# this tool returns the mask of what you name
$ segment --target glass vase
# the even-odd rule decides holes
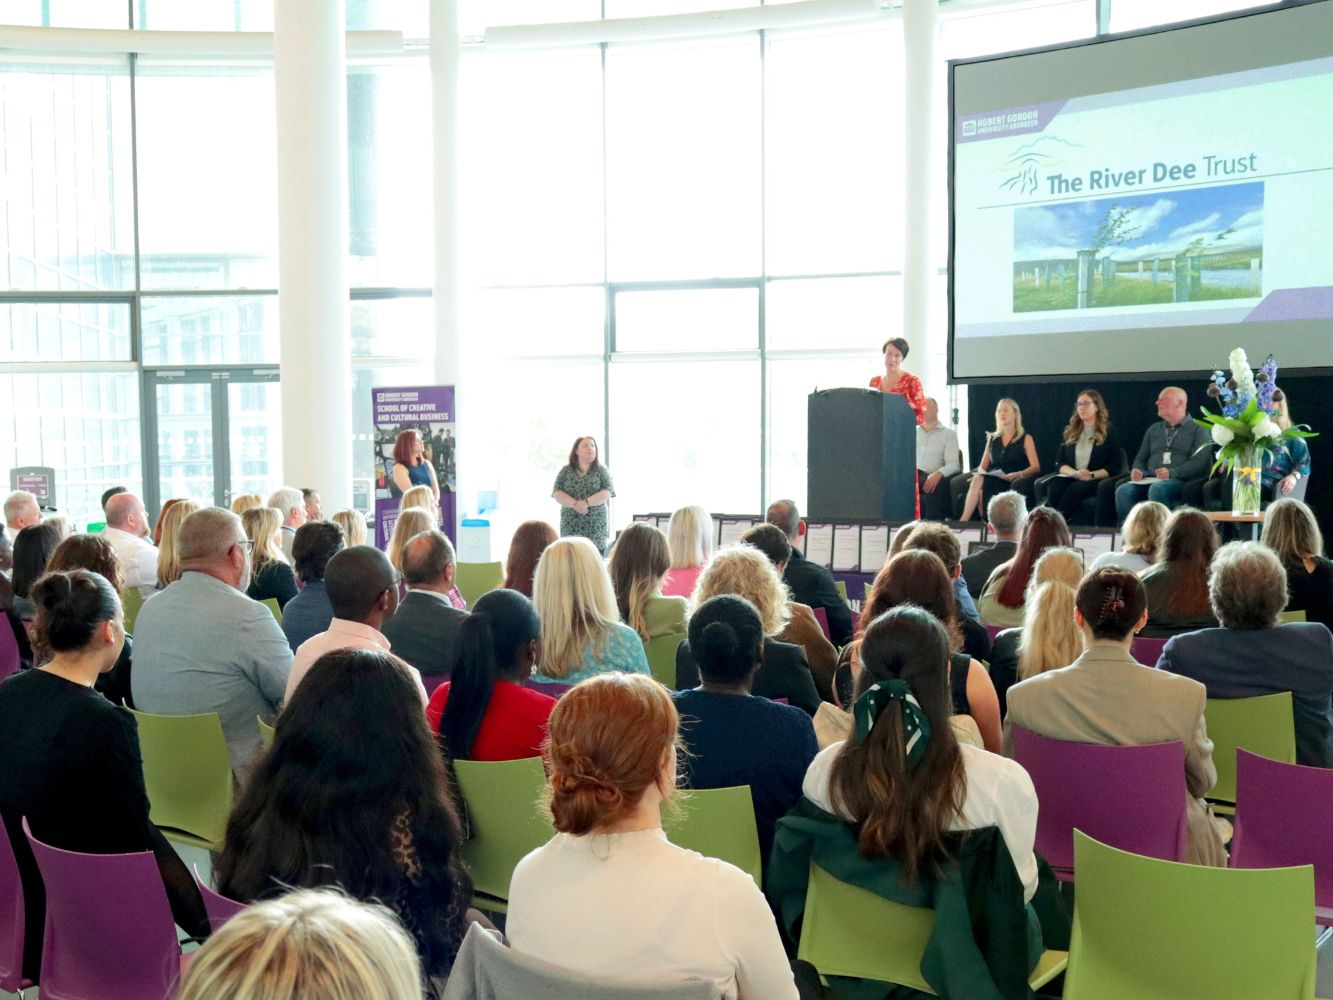
[[[1255,444],[1239,447],[1232,464],[1232,500],[1231,509],[1233,514],[1258,514],[1261,508],[1261,494],[1262,472],[1265,455],[1264,450]]]

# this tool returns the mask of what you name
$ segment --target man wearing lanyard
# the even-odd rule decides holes
[[[1206,476],[1212,463],[1211,437],[1209,431],[1188,415],[1188,398],[1184,390],[1177,387],[1166,387],[1158,396],[1156,404],[1160,420],[1149,427],[1132,464],[1130,479],[1115,489],[1115,503],[1118,523],[1122,523],[1132,507],[1144,499],[1158,501],[1171,508],[1179,504],[1186,483]]]

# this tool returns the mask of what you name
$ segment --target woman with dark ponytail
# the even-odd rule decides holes
[[[113,668],[124,644],[123,615],[115,589],[103,576],[84,570],[45,574],[29,591],[35,610],[34,646],[47,660],[42,666],[0,684],[0,813],[19,867],[25,899],[24,975],[35,980],[40,969],[45,903],[43,884],[20,823],[26,817],[36,838],[66,851],[106,854],[151,850],[155,854],[175,921],[195,937],[207,935],[207,923],[199,893],[185,866],[150,820],[134,717],[115,707],[93,688],[99,676]]]
[[[522,686],[541,659],[540,621],[531,601],[517,591],[500,589],[482,595],[460,627],[455,648],[455,661],[449,680],[434,691],[426,715],[449,758],[497,761],[539,756],[555,698]]]
[[[701,789],[748,785],[751,791],[762,857],[767,860],[771,848],[775,823],[800,799],[802,780],[818,749],[812,721],[805,711],[751,694],[754,676],[763,661],[763,625],[758,610],[748,601],[734,595],[719,595],[701,603],[689,620],[689,642],[700,671],[702,685],[673,695],[682,723],[682,737],[688,751],[683,760],[685,787]]]

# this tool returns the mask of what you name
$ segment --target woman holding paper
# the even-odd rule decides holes
[[[1045,503],[1059,510],[1070,523],[1076,523],[1078,513],[1084,500],[1096,496],[1098,482],[1118,473],[1121,462],[1120,446],[1102,396],[1096,390],[1086,389],[1077,396],[1076,407],[1062,436],[1062,443],[1056,461],[1056,472],[1045,485],[1046,493]]]
[[[974,473],[962,473],[963,477],[971,476],[960,519],[967,522],[978,508],[984,508],[995,494],[1012,488],[1013,482],[1041,471],[1034,441],[1025,431],[1022,424],[1021,410],[1014,399],[1003,398],[998,401],[995,413],[996,424],[994,430],[987,433],[987,442],[981,459]]]

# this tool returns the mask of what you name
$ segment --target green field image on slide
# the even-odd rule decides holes
[[[1176,300],[1170,273],[1161,275],[1156,283],[1140,279],[1138,272],[1126,271],[1123,278],[1119,272],[1108,289],[1100,274],[1094,276],[1087,308],[1110,308],[1127,306],[1169,304]],[[1025,277],[1016,266],[1013,291],[1013,312],[1026,312],[1077,309],[1077,281],[1074,275],[1052,276],[1048,285],[1044,279],[1032,277],[1030,267]],[[1203,301],[1256,298],[1262,295],[1260,272],[1252,271],[1247,257],[1242,265],[1229,268],[1206,266],[1200,269],[1198,286],[1190,295],[1190,301]],[[1209,282],[1210,272],[1228,271],[1226,278],[1234,281],[1245,280],[1235,284],[1214,284]]]

